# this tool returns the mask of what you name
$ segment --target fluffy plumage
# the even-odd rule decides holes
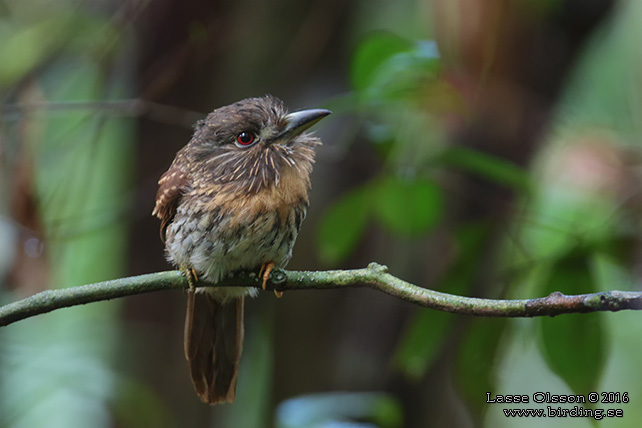
[[[302,132],[330,112],[322,110],[312,110],[289,114],[281,101],[270,96],[251,98],[215,110],[196,125],[194,135],[188,144],[178,152],[170,168],[160,179],[154,214],[161,219],[161,236],[165,242],[167,257],[171,263],[210,282],[218,282],[236,270],[256,270],[269,263],[282,268],[289,261],[294,243],[307,209],[311,174],[318,138]],[[210,403],[233,401],[243,337],[243,297],[256,292],[254,288],[230,287],[198,289],[190,293],[186,323],[186,354],[195,388],[203,401]]]

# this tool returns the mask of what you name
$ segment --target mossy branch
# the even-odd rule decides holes
[[[569,296],[556,292],[542,298],[515,300],[498,300],[457,296],[427,289],[411,284],[389,274],[386,267],[372,262],[367,268],[352,270],[318,271],[297,271],[273,270],[267,288],[283,291],[310,289],[340,289],[354,287],[368,287],[421,306],[437,310],[466,315],[493,317],[519,317],[552,316],[569,313],[582,313],[599,311],[642,310],[642,292],[611,291]],[[5,326],[14,322],[61,308],[155,291],[174,289],[186,289],[188,285],[186,278],[178,271],[168,271],[119,279],[71,288],[44,291],[19,301],[0,307],[0,326]],[[224,284],[210,284],[199,282],[195,286],[261,286],[256,273],[242,272],[225,279]]]

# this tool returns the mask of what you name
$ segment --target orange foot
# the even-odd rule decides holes
[[[259,275],[262,276],[262,289],[265,290],[266,288],[266,283],[275,265],[274,262],[270,262],[262,265],[261,268]],[[277,298],[281,298],[283,296],[283,292],[281,291],[274,290],[274,292]]]

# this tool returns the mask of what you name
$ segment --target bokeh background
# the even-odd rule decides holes
[[[323,107],[335,112],[315,128],[324,142],[314,171],[311,205],[288,268],[305,270],[364,267],[370,260],[388,265],[394,275],[420,285],[456,294],[496,298],[534,298],[553,292],[584,293],[610,289],[639,290],[642,203],[640,166],[642,137],[642,2],[631,0],[311,0],[240,1],[202,0],[0,0],[0,302],[6,303],[48,288],[61,288],[166,269],[157,219],[151,217],[157,180],[190,137],[192,124],[212,109],[247,97],[270,93],[283,99],[292,109]],[[543,405],[504,406],[486,403],[486,394],[557,394],[620,393],[620,403],[597,403],[598,408],[622,408],[625,417],[598,422],[609,426],[635,427],[642,416],[642,315],[632,312],[571,315],[542,319],[483,319],[427,311],[368,289],[288,292],[280,301],[266,292],[246,306],[246,342],[235,405],[203,406],[192,391],[181,344],[186,295],[179,291],[158,292],[58,311],[0,328],[0,427],[359,427],[594,426],[592,418],[506,418],[503,408],[547,408]]]

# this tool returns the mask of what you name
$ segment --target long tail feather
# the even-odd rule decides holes
[[[235,398],[239,362],[241,357],[244,333],[243,322],[243,312],[244,302],[243,298],[224,303],[218,302],[206,292],[191,290],[188,293],[188,302],[185,329],[185,352],[189,365],[190,374],[195,388],[202,401],[211,404],[233,402]]]

